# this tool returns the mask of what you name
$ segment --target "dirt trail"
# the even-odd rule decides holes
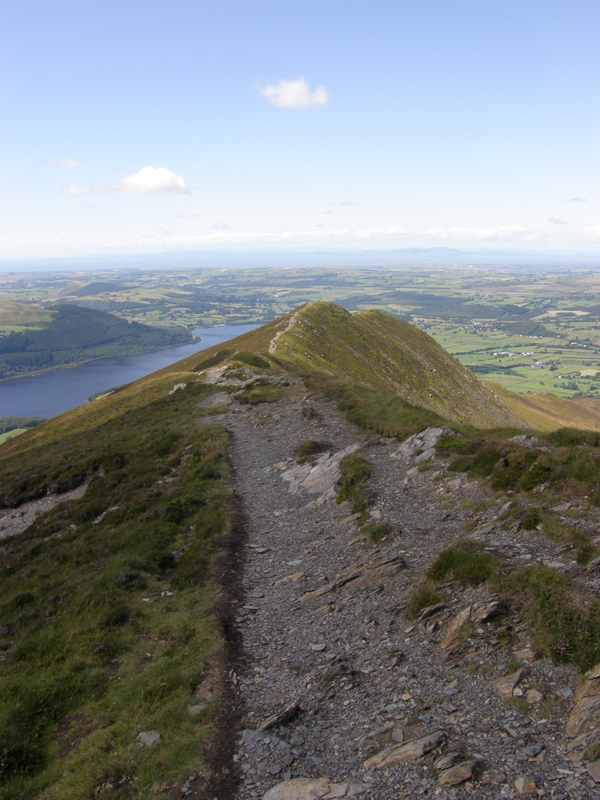
[[[574,702],[575,669],[533,660],[526,626],[516,617],[490,625],[484,620],[472,625],[468,637],[445,650],[441,645],[455,616],[468,607],[477,610],[494,600],[486,589],[464,588],[455,583],[442,588],[444,606],[417,624],[406,617],[407,591],[447,544],[464,535],[466,523],[487,546],[510,561],[534,563],[561,556],[551,553],[548,539],[536,531],[519,533],[519,539],[493,521],[501,506],[476,483],[455,475],[445,475],[445,465],[436,459],[429,471],[418,472],[413,462],[390,458],[399,442],[372,437],[364,443],[363,452],[374,464],[372,519],[388,522],[391,534],[377,544],[365,542],[347,504],[315,504],[314,497],[291,494],[281,475],[285,462],[292,464],[300,444],[308,439],[331,441],[334,452],[365,438],[330,403],[312,397],[309,404],[321,414],[321,420],[307,420],[301,412],[306,391],[301,382],[292,380],[286,401],[251,408],[232,405],[228,413],[210,420],[224,423],[232,436],[231,458],[235,469],[234,487],[243,504],[248,536],[245,564],[245,599],[236,616],[245,650],[245,666],[235,678],[245,707],[244,728],[235,758],[242,776],[238,800],[260,799],[270,787],[292,777],[323,777],[346,784],[346,795],[382,799],[417,796],[494,798],[519,796],[514,781],[524,777],[534,780],[537,792],[557,798],[597,797],[595,784],[582,765],[568,761],[565,720]],[[441,746],[423,758],[389,767],[365,769],[364,762],[384,747],[399,741],[418,741],[431,732],[442,737]],[[541,690],[538,705],[508,705],[494,683],[506,673],[509,662],[520,658],[524,668],[521,697],[534,686]],[[438,784],[440,774],[458,763],[467,764],[476,779],[455,786]],[[291,720],[258,732],[262,722],[297,702]],[[502,632],[511,629],[511,650],[503,646]],[[477,514],[472,508],[484,500],[488,505]],[[562,559],[564,571],[577,569]]]
[[[301,310],[304,311],[312,306],[314,302],[309,302],[293,313],[288,322],[287,326],[283,329],[277,332],[269,344],[269,354],[274,355],[276,351],[278,342],[282,335],[290,331],[293,327]]]

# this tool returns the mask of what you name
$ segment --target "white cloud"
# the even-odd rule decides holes
[[[56,167],[56,166],[69,168],[73,169],[82,167],[84,165],[76,160],[65,156],[62,156],[58,161],[52,162],[41,162],[41,166],[49,168],[50,167]]]
[[[569,202],[587,202],[587,198],[586,198],[578,196],[576,197],[571,198]]]
[[[69,184],[71,185],[63,186],[61,192],[66,195],[77,196],[87,195],[91,194],[91,189],[88,187],[81,187],[74,184]]]
[[[218,231],[225,231],[232,230],[231,226],[226,223],[216,222],[212,225],[211,226],[211,230]]]
[[[138,193],[142,194],[159,192],[190,193],[190,188],[186,186],[184,178],[163,167],[155,168],[151,166],[143,167],[139,172],[124,176],[114,189],[124,193]]]
[[[303,76],[294,80],[281,79],[277,84],[268,85],[261,89],[261,93],[274,107],[296,110],[303,110],[322,107],[329,103],[329,93],[324,86],[318,86],[312,93],[309,85]]]
[[[82,187],[72,184],[62,188],[62,194],[77,196],[95,193],[108,193],[117,192],[122,193],[145,194],[164,192],[170,192],[184,194],[189,194],[191,190],[186,184],[184,178],[163,167],[157,168],[148,166],[143,168],[139,172],[126,175],[115,185],[107,185],[98,181],[92,183],[90,187]]]
[[[70,168],[78,168],[84,165],[74,159],[67,157],[63,157],[59,159],[58,164],[60,166]]]
[[[553,217],[548,217],[548,221],[554,224],[559,225],[567,225],[568,223],[564,220],[559,218]]]

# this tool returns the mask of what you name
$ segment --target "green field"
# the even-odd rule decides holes
[[[22,433],[26,432],[29,428],[17,428],[10,431],[0,434],[0,444],[2,444],[17,436]]]
[[[565,397],[600,397],[600,274],[588,269],[499,268],[425,267],[374,269],[189,269],[113,270],[49,274],[31,273],[5,276],[3,301],[38,303],[36,314],[52,303],[72,303],[148,324],[175,323],[201,327],[248,322],[264,323],[274,319],[311,300],[333,301],[354,312],[376,307],[422,328],[480,377],[520,393],[549,392]]]

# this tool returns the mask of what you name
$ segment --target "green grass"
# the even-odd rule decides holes
[[[371,543],[378,543],[387,537],[391,532],[391,528],[389,524],[384,522],[372,522],[364,525],[363,531],[366,535]]]
[[[340,461],[341,485],[335,501],[340,504],[346,500],[352,502],[352,513],[360,513],[364,515],[370,503],[370,499],[366,491],[366,484],[371,475],[371,463],[361,453],[355,452],[347,456]]]
[[[600,662],[600,602],[591,598],[578,597],[578,589],[568,576],[543,566],[523,570],[513,575],[507,585],[509,590],[531,624],[535,649],[560,663],[575,662],[583,673]]]
[[[0,434],[0,444],[2,444],[21,434],[26,432],[29,428],[14,428],[7,432]]]
[[[221,426],[197,426],[197,405],[212,389],[198,381],[171,396],[172,378],[135,386],[38,427],[1,447],[0,471],[5,503],[43,494],[49,488],[90,480],[85,495],[80,501],[59,504],[20,535],[0,543],[0,675],[4,689],[0,698],[0,796],[1,800],[123,798],[126,786],[152,787],[143,797],[155,797],[164,781],[181,780],[202,769],[220,699],[211,700],[199,717],[189,717],[187,707],[198,702],[195,692],[211,673],[212,660],[223,645],[220,630],[212,610],[215,602],[214,566],[223,555],[232,526],[231,502],[225,483],[230,471],[226,458],[227,434]],[[136,735],[145,730],[159,730],[163,740],[151,750],[138,748]]]
[[[195,365],[192,371],[199,372],[214,367],[221,363],[234,353],[234,350],[230,349],[223,349],[217,351],[215,354],[208,358],[207,358]]]
[[[366,387],[354,386],[342,381],[322,376],[311,375],[305,378],[308,387],[313,391],[338,402],[338,407],[350,422],[368,433],[376,433],[388,437],[396,437],[401,439],[418,432],[429,426],[443,425],[447,422],[433,411],[409,404],[399,397],[389,393],[375,391]]]
[[[414,619],[426,608],[441,602],[442,598],[441,594],[437,591],[434,584],[430,581],[417,587],[410,593],[407,611],[409,617]]]
[[[594,504],[600,504],[600,450],[598,433],[562,429],[548,435],[539,445],[551,445],[553,452],[544,452],[537,449],[526,449],[508,440],[506,432],[502,437],[491,434],[486,437],[479,436],[459,445],[459,453],[453,461],[450,468],[458,472],[466,472],[475,477],[487,478],[491,487],[499,492],[508,490],[528,492],[544,483],[557,498],[588,495]],[[450,452],[453,445],[449,444],[444,447]]]
[[[489,554],[482,551],[477,544],[466,541],[444,550],[436,560],[428,572],[430,578],[437,584],[443,583],[450,578],[455,579],[464,585],[470,585],[477,586],[489,580],[495,576],[498,570],[499,561]]]
[[[328,451],[333,447],[332,443],[328,441],[323,441],[307,440],[300,445],[297,452],[297,456],[299,463],[313,462],[318,455]]]
[[[287,396],[287,391],[284,387],[276,385],[262,384],[259,380],[250,387],[236,394],[235,398],[240,404],[247,405],[254,405],[278,402]]]

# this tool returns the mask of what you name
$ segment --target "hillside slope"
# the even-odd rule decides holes
[[[573,400],[549,393],[518,394],[493,382],[485,382],[489,387],[505,404],[513,413],[525,421],[530,427],[543,432],[555,431],[562,427],[571,427],[583,430],[600,431],[600,401],[594,398],[580,399]]]
[[[10,320],[16,321],[17,327],[0,338],[0,378],[8,379],[39,371],[87,361],[97,358],[129,355],[152,351],[192,341],[194,336],[181,326],[169,328],[150,327],[136,322],[129,322],[106,312],[93,310],[73,305],[59,305],[48,308],[38,314],[31,312],[27,315],[28,306],[22,306],[25,310],[19,315],[16,303],[0,306],[0,331],[3,324],[6,331],[11,325]],[[29,320],[32,327],[24,330],[22,320]]]

